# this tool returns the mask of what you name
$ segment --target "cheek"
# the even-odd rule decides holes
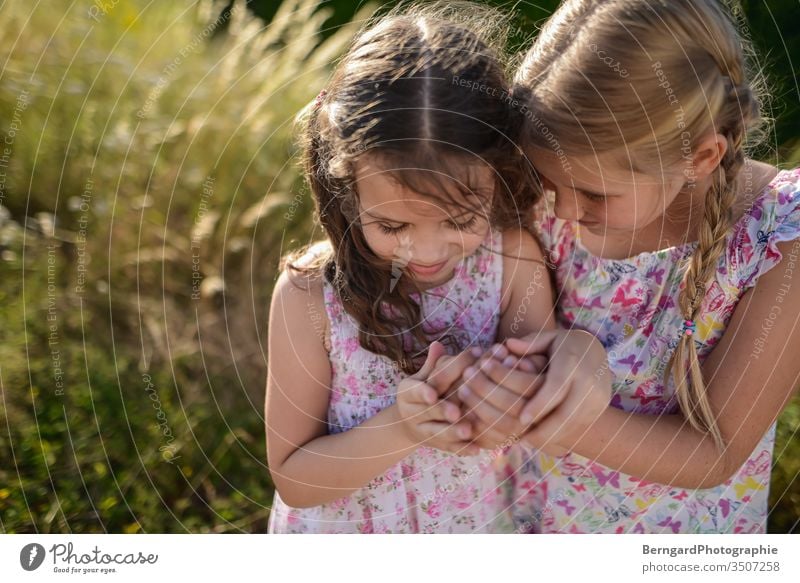
[[[458,230],[448,229],[442,233],[443,240],[447,240],[454,255],[459,255],[463,257],[469,256],[476,251],[484,242],[490,230],[489,222],[484,220],[481,223],[468,230]]]
[[[480,231],[464,233],[459,234],[459,242],[463,250],[465,256],[474,252],[478,249],[485,239],[489,229],[488,227]]]
[[[398,240],[397,236],[387,235],[378,231],[377,229],[365,228],[363,232],[366,241],[373,253],[384,259],[390,259],[396,256],[396,252],[398,247]]]
[[[611,201],[605,204],[596,205],[593,214],[610,227],[616,227],[620,228],[641,226],[652,221],[663,213],[662,197],[660,193],[647,192],[635,197],[616,197]]]

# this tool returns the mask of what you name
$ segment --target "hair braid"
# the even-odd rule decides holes
[[[698,246],[688,263],[678,304],[683,316],[688,320],[694,321],[699,318],[707,288],[714,277],[719,259],[726,248],[727,234],[732,225],[732,212],[738,191],[736,178],[744,163],[744,139],[747,127],[757,114],[759,105],[747,85],[733,85],[727,95],[720,117],[721,123],[718,129],[727,139],[727,148],[714,175],[714,180],[705,200],[703,221],[700,229]],[[725,445],[708,398],[693,335],[683,335],[666,370],[673,375],[676,386],[676,396],[680,407],[692,426],[710,433],[719,448]],[[733,75],[729,82],[734,82]]]

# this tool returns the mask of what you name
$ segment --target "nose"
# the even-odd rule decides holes
[[[584,215],[584,211],[580,204],[577,194],[574,190],[560,190],[556,191],[554,210],[556,216],[562,220],[576,221],[580,220]]]
[[[426,265],[431,265],[439,263],[448,259],[449,255],[448,250],[449,246],[446,238],[439,237],[433,238],[418,239],[414,241],[413,250],[409,259],[411,262]]]

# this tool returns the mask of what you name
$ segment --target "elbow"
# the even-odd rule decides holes
[[[741,467],[746,461],[746,457],[742,459],[738,456],[726,451],[722,451],[713,466],[707,470],[696,485],[687,486],[696,489],[707,489],[717,487],[726,483],[733,478]]]
[[[269,469],[271,478],[275,492],[279,496],[282,502],[293,508],[303,508],[310,507],[303,498],[300,491],[302,487],[298,487],[297,481],[293,480],[291,476],[287,475],[280,465],[276,467],[270,465]]]
[[[305,509],[314,507],[319,505],[319,504],[306,498],[301,495],[299,495],[293,490],[284,488],[283,490],[278,490],[276,487],[276,490],[279,494],[281,499],[284,503],[292,508],[299,509]]]
[[[272,480],[276,492],[284,503],[292,508],[303,509],[319,506],[329,501],[320,497],[325,493],[312,485],[307,484],[284,473],[279,469],[271,469]]]
[[[301,509],[310,508],[320,504],[309,499],[308,496],[304,496],[302,490],[297,484],[284,476],[282,479],[276,479],[273,472],[273,482],[276,492],[285,504],[293,508]]]

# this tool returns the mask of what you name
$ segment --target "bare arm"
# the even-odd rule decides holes
[[[800,359],[797,355],[800,344],[800,282],[792,282],[785,277],[792,274],[789,261],[792,243],[778,244],[784,256],[783,262],[762,276],[757,286],[745,293],[734,314],[722,339],[702,367],[711,404],[727,447],[720,452],[708,435],[691,427],[682,415],[656,416],[624,412],[607,405],[608,380],[606,355],[599,342],[588,334],[577,331],[559,331],[543,335],[530,335],[524,340],[510,339],[505,344],[511,352],[519,356],[547,352],[550,360],[546,383],[523,408],[511,399],[533,381],[519,371],[509,371],[493,362],[486,366],[486,383],[480,384],[472,405],[485,422],[493,422],[507,434],[528,431],[529,424],[524,414],[529,413],[534,424],[524,438],[530,445],[541,448],[555,443],[616,470],[651,481],[689,488],[707,488],[724,482],[743,464],[795,392],[800,376]],[[770,322],[770,333],[763,337],[764,322]],[[510,390],[500,385],[517,388]]]
[[[554,292],[540,245],[530,233],[524,230],[506,230],[503,234],[503,282],[500,320],[497,341],[500,342],[507,338],[519,337],[545,330],[555,329],[554,308]]]
[[[411,438],[400,418],[397,404],[385,409],[357,427],[341,433],[328,435],[327,416],[330,394],[331,373],[329,360],[323,344],[323,331],[326,318],[320,282],[311,282],[307,291],[294,286],[284,272],[276,284],[270,312],[268,377],[265,410],[268,461],[276,488],[285,502],[294,507],[312,507],[336,500],[363,486],[412,452],[420,444]]]
[[[720,452],[709,435],[691,428],[682,415],[658,417],[626,413],[609,407],[596,424],[571,446],[578,453],[596,459],[603,464],[649,480],[691,488],[711,487],[723,482],[739,469],[797,390],[800,373],[800,280],[800,270],[789,266],[789,256],[796,242],[778,244],[784,257],[783,261],[761,277],[755,287],[747,291],[739,303],[723,337],[704,363],[702,368],[711,404],[727,447]]]

